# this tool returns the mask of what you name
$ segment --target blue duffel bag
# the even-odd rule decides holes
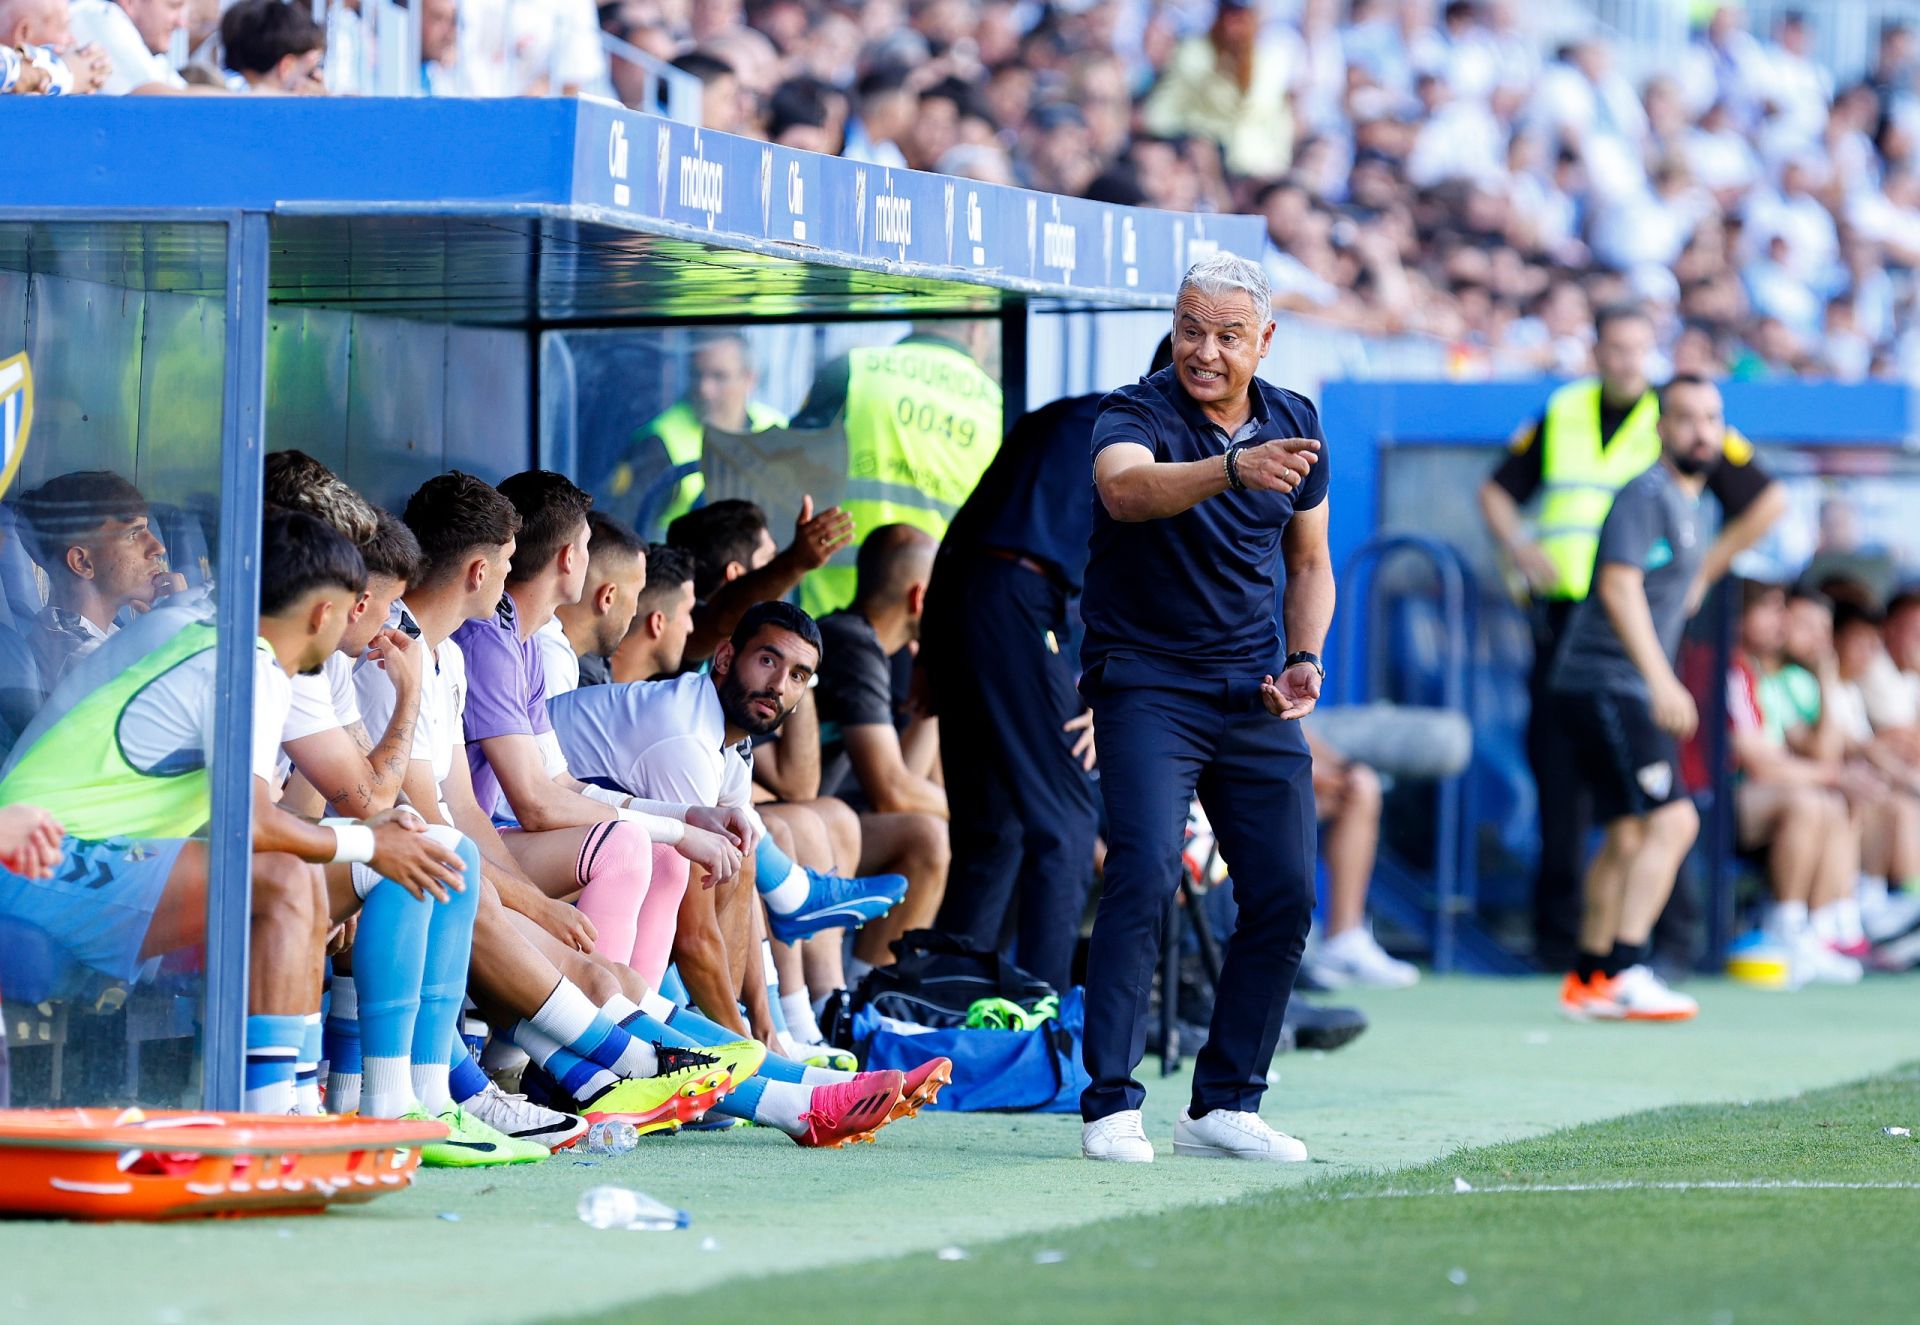
[[[853,1024],[864,1069],[908,1071],[937,1056],[947,1056],[954,1064],[951,1084],[944,1088],[932,1109],[963,1111],[995,1111],[1078,1112],[1080,1095],[1090,1082],[1081,1060],[1084,1029],[1084,991],[1076,986],[1060,999],[1058,1014],[1035,1029],[1022,1031],[956,1028],[922,1029],[881,1016],[870,1007],[859,1010]]]

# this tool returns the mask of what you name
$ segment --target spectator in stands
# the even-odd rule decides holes
[[[626,637],[611,656],[609,667],[594,668],[583,654],[581,667],[582,683],[646,681],[677,674],[683,665],[687,643],[693,630],[694,590],[694,558],[688,551],[663,544],[649,544],[646,549],[647,580],[637,600],[634,618]]]
[[[843,145],[847,123],[851,114],[851,98],[843,90],[808,74],[783,80],[768,98],[765,135],[768,140],[789,147],[832,155],[837,154]]]
[[[947,797],[938,780],[938,728],[936,719],[914,714],[903,727],[896,726],[895,655],[916,642],[936,545],[934,538],[908,525],[889,525],[874,531],[861,546],[854,602],[820,622],[823,652],[818,704],[823,733],[821,791],[850,799],[862,810],[863,870],[886,861],[911,880],[907,900],[884,920],[867,926],[857,940],[851,977],[856,984],[866,968],[891,963],[890,940],[909,930],[927,926],[940,907],[950,860]]]
[[[1772,897],[1762,928],[1789,954],[1791,980],[1854,983],[1862,977],[1861,963],[1829,946],[1819,932],[1847,932],[1859,925],[1852,911],[1860,869],[1861,833],[1845,799],[1843,770],[1797,753],[1787,744],[1783,715],[1767,713],[1761,680],[1776,670],[1783,655],[1786,626],[1785,593],[1779,586],[1751,582],[1744,589],[1739,652],[1729,675],[1728,708],[1736,769],[1735,810],[1741,848],[1766,848]],[[1825,912],[1817,927],[1812,918],[1815,912]]]
[[[885,66],[873,70],[860,79],[856,89],[857,113],[848,126],[843,155],[850,159],[895,168],[905,168],[908,163],[898,144],[911,128],[915,111],[915,102],[908,85],[907,71],[895,66]]]
[[[49,95],[61,78],[52,58],[36,57],[35,48],[50,47],[72,81],[62,94],[86,94],[98,91],[114,73],[111,59],[98,43],[77,41],[72,27],[68,0],[0,0],[0,85],[7,81],[5,70],[13,69],[11,93],[23,95]]]
[[[500,95],[500,90],[488,77],[489,71],[479,59],[467,58],[461,48],[461,0],[418,0],[421,6],[420,33],[421,83],[426,96],[471,97]]]
[[[1220,144],[1229,168],[1241,175],[1273,177],[1285,171],[1293,155],[1293,120],[1287,89],[1289,70],[1285,48],[1270,39],[1262,39],[1259,9],[1251,0],[1222,0],[1207,35],[1190,38],[1181,45],[1142,110],[1151,132],[1166,135],[1202,134]]]
[[[700,80],[702,88],[701,123],[703,127],[722,132],[739,132],[746,120],[744,94],[736,70],[723,60],[700,51],[691,51],[672,60],[673,67]]]
[[[168,59],[173,33],[186,28],[187,0],[75,0],[70,5],[74,41],[97,47],[111,63],[112,71],[98,90],[105,95],[161,95],[187,92],[187,84]]]
[[[583,593],[577,602],[558,604],[553,619],[534,633],[547,678],[549,699],[579,687],[589,658],[597,666],[599,682],[607,680],[606,663],[626,637],[634,621],[642,593],[652,573],[645,544],[628,527],[596,510],[588,513],[589,540],[587,574]]]
[[[37,617],[30,639],[44,682],[52,687],[74,660],[89,653],[118,629],[117,617],[124,609],[147,610],[167,595],[186,590],[185,577],[168,569],[166,548],[152,527],[146,500],[131,483],[111,471],[77,471],[53,479],[21,497],[20,508],[38,548],[38,561],[48,577],[48,601]]]
[[[810,496],[804,496],[796,519],[794,541],[778,552],[763,513],[751,502],[732,500],[711,503],[682,516],[668,529],[668,542],[693,554],[695,598],[694,629],[685,646],[684,663],[698,663],[712,656],[721,641],[729,637],[746,610],[759,603],[783,598],[854,540],[853,518],[836,506],[815,514]]]
[[[219,32],[227,67],[243,79],[249,89],[257,93],[282,94],[324,94],[325,88],[320,79],[320,64],[325,55],[325,32],[312,16],[311,8],[295,0],[240,0],[222,14]]]

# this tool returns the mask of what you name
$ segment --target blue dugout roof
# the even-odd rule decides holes
[[[77,98],[12,106],[0,149],[1,207],[18,220],[0,222],[0,265],[151,288],[216,291],[225,268],[220,229],[192,227],[190,213],[272,213],[271,300],[491,323],[992,311],[1015,298],[1075,306],[1167,307],[1188,263],[1219,248],[1258,258],[1264,234],[1258,218],[1186,215],[1109,205],[832,158],[706,131],[592,100],[165,99]],[[47,223],[97,222],[84,230]]]

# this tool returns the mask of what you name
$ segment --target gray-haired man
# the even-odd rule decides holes
[[[1313,710],[1323,676],[1318,654],[1331,618],[1335,590],[1327,546],[1327,464],[1317,411],[1307,399],[1254,378],[1274,334],[1269,288],[1260,267],[1224,253],[1194,264],[1182,282],[1174,314],[1171,367],[1105,397],[1092,439],[1096,493],[1084,598],[1083,694],[1094,711],[1109,829],[1104,885],[1088,960],[1085,1060],[1092,1083],[1083,1095],[1083,1152],[1088,1158],[1140,1162],[1154,1159],[1139,1114],[1145,1091],[1132,1075],[1144,1051],[1148,1000],[1188,805],[1197,789],[1234,879],[1239,915],[1220,976],[1209,1040],[1197,1059],[1191,1104],[1174,1128],[1175,1153],[1269,1160],[1304,1160],[1304,1145],[1268,1127],[1256,1113],[1311,920],[1316,829],[1309,752],[1297,719]],[[1274,623],[1281,557],[1285,556],[1284,642]]]

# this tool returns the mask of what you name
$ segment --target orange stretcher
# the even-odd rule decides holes
[[[0,1110],[0,1215],[104,1220],[317,1213],[331,1204],[361,1202],[409,1186],[419,1162],[419,1145],[447,1135],[441,1123],[352,1118],[97,1109]]]

